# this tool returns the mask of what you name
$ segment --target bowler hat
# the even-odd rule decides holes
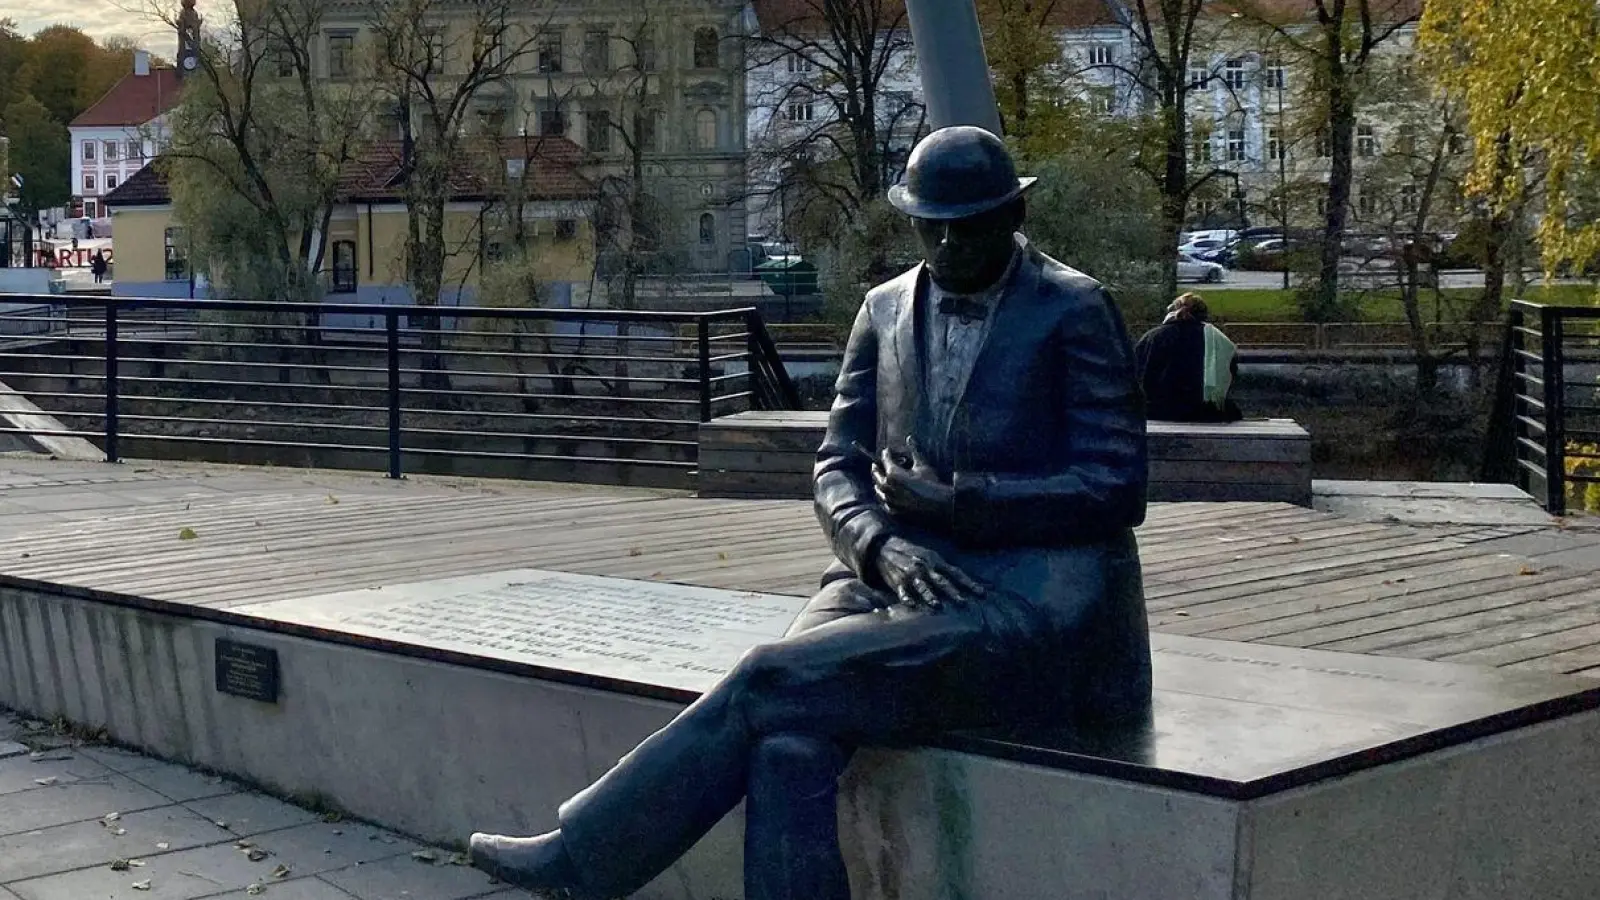
[[[1037,181],[1034,177],[1018,178],[1011,156],[1001,139],[987,130],[972,126],[952,126],[935,131],[919,142],[912,152],[903,181],[889,190],[889,200],[895,208],[914,218],[940,220],[962,219],[995,209],[1019,197]]]

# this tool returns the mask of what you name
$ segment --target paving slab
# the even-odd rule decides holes
[[[71,739],[0,709],[0,734],[17,740],[21,752],[0,760],[0,900],[285,900],[526,900],[525,895],[494,884],[481,872],[451,863],[452,851],[429,847],[377,827],[355,822],[328,821],[311,811],[190,768],[110,746],[74,746]]]

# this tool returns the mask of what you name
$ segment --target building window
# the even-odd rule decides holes
[[[332,243],[332,274],[331,293],[340,294],[352,294],[357,292],[358,276],[356,245],[353,241],[341,240]]]
[[[814,67],[813,61],[808,57],[797,52],[791,53],[787,56],[787,69],[790,74],[806,74],[812,72]]]
[[[642,35],[637,40],[634,47],[635,63],[638,70],[642,72],[655,72],[658,64],[656,42],[652,36]]]
[[[1114,57],[1114,49],[1112,45],[1104,44],[1092,45],[1089,51],[1089,63],[1093,66],[1107,66],[1112,64]]]
[[[1273,59],[1268,62],[1265,72],[1265,86],[1270,89],[1282,90],[1286,88],[1286,68],[1281,59]]]
[[[93,194],[98,192],[96,175],[86,172],[83,176],[83,190],[84,194]]]
[[[610,112],[606,110],[592,110],[587,113],[585,128],[587,146],[590,151],[598,153],[610,153],[612,148],[612,125]]]
[[[189,276],[188,250],[186,236],[182,228],[170,227],[165,229],[164,238],[165,278],[169,281],[186,280]]]
[[[718,35],[716,29],[709,27],[704,27],[697,30],[694,35],[693,48],[693,65],[695,69],[714,69],[718,67],[719,59]]]
[[[1191,64],[1188,70],[1188,87],[1192,89],[1202,89],[1206,87],[1210,80],[1210,71],[1206,66]]]
[[[113,141],[107,141],[103,143],[104,155],[104,160],[110,162],[118,161],[120,146],[119,142]]]
[[[538,133],[542,136],[565,136],[567,129],[567,125],[559,101],[552,99],[539,100],[538,117]]]
[[[1320,218],[1326,218],[1328,211],[1328,201],[1326,195],[1319,195],[1316,202],[1317,216]]]
[[[661,125],[663,114],[660,110],[648,109],[640,112],[637,120],[638,124],[637,144],[640,152],[659,152],[661,148]]]
[[[329,65],[328,70],[330,78],[348,78],[354,74],[355,35],[346,33],[329,35]]]
[[[1356,148],[1357,155],[1361,157],[1374,157],[1377,153],[1377,143],[1373,126],[1369,125],[1359,125],[1357,129]]]
[[[106,174],[105,189],[108,192],[117,189],[119,182],[119,176],[116,174],[110,174]]]
[[[791,122],[811,122],[814,118],[814,103],[809,100],[797,100],[791,102],[786,106],[785,115],[787,120]]]
[[[476,110],[479,132],[487,135],[500,136],[505,134],[509,116],[506,108],[497,106]]]
[[[1283,142],[1281,130],[1276,127],[1269,127],[1267,134],[1267,154],[1269,159],[1274,161],[1287,159],[1286,150]]]
[[[1091,112],[1096,115],[1109,116],[1115,111],[1115,97],[1114,88],[1106,87],[1091,88],[1088,99]]]
[[[1243,128],[1230,129],[1227,134],[1227,157],[1229,162],[1238,162],[1246,160],[1246,133]]]
[[[136,162],[142,162],[144,158],[143,147],[143,142],[138,140],[131,140],[127,142],[126,155],[129,160]]]
[[[1236,58],[1227,61],[1225,65],[1224,79],[1228,88],[1234,90],[1240,90],[1244,88],[1246,78],[1245,73],[1244,60]]]
[[[1416,128],[1413,124],[1405,123],[1397,127],[1395,149],[1400,154],[1408,156],[1413,155],[1416,150]]]
[[[560,31],[546,31],[541,33],[538,38],[538,72],[543,73],[559,73],[563,71],[563,37]]]
[[[1209,219],[1214,215],[1216,206],[1214,200],[1210,199],[1200,199],[1196,201],[1196,213],[1199,220],[1203,222]]]
[[[609,72],[611,68],[610,57],[610,35],[608,31],[602,30],[591,30],[585,34],[583,64],[584,72],[599,73]]]
[[[1204,163],[1212,161],[1212,150],[1211,146],[1212,132],[1211,126],[1207,123],[1194,123],[1191,127],[1191,142],[1190,151],[1191,161]]]
[[[576,239],[577,235],[577,223],[575,219],[558,219],[555,225],[555,236],[558,241],[571,241]]]
[[[700,150],[715,150],[718,145],[717,115],[713,110],[703,109],[696,114],[695,122],[696,148]]]
[[[1399,192],[1399,208],[1402,213],[1415,213],[1419,206],[1419,193],[1416,184],[1401,185]]]
[[[1360,214],[1365,217],[1370,217],[1376,214],[1378,205],[1376,192],[1369,192],[1363,188],[1358,197],[1357,207]]]
[[[699,221],[699,243],[702,245],[710,245],[715,244],[715,217],[708,212],[701,215]]]
[[[86,162],[91,162],[96,160],[96,153],[97,143],[94,141],[84,141],[82,144],[82,159]]]

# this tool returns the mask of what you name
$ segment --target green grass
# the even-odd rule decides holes
[[[1279,289],[1206,289],[1200,289],[1214,318],[1226,322],[1298,322],[1302,320],[1293,292]],[[1533,285],[1526,291],[1525,300],[1542,303],[1587,306],[1600,305],[1600,292],[1590,284],[1559,284],[1550,286]],[[1361,320],[1369,322],[1403,322],[1404,316],[1397,291],[1363,292]],[[1454,320],[1463,313],[1480,292],[1478,288],[1444,290],[1443,310],[1437,310],[1439,320]],[[1422,314],[1427,321],[1435,321],[1437,300],[1433,291],[1425,290],[1422,297]]]

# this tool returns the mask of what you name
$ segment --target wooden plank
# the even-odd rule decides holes
[[[1277,440],[1273,439],[1239,440],[1228,438],[1200,438],[1189,436],[1151,434],[1147,441],[1149,456],[1154,459],[1189,460],[1216,460],[1311,463],[1311,444],[1309,440]]]
[[[1184,423],[1160,421],[1147,422],[1147,434],[1225,437],[1247,437],[1265,439],[1306,439],[1310,434],[1292,419],[1258,419],[1227,423]]]
[[[1238,500],[1262,502],[1285,502],[1309,507],[1313,500],[1309,484],[1304,486],[1267,484],[1236,484],[1204,482],[1151,481],[1149,488],[1149,499],[1153,502],[1189,502],[1219,500]]]
[[[740,496],[762,495],[772,498],[797,499],[809,498],[814,494],[810,473],[783,473],[710,471],[701,473],[699,484],[699,492],[702,497],[715,498],[722,492],[734,493]]]
[[[717,470],[737,472],[803,474],[809,478],[815,465],[816,457],[814,453],[788,451],[727,450],[702,447],[699,454],[698,465],[700,471]]]
[[[815,453],[822,443],[824,435],[822,431],[810,432],[798,430],[786,431],[772,430],[768,431],[720,429],[713,431],[702,431],[699,445],[702,451],[706,449],[740,450],[744,449]]]
[[[1534,635],[1500,644],[1495,647],[1436,658],[1443,661],[1492,666],[1509,666],[1526,670],[1549,671],[1562,665],[1561,660],[1551,661],[1551,657],[1593,647],[1600,642],[1600,625],[1590,616],[1586,623]],[[1578,616],[1567,619],[1559,618],[1547,620],[1543,625],[1565,625],[1575,621]],[[1588,664],[1581,662],[1573,664],[1572,668],[1587,668]]]
[[[1281,485],[1290,486],[1309,494],[1311,485],[1311,467],[1306,463],[1168,460],[1152,458],[1149,462],[1148,475],[1151,484],[1196,484]]]

